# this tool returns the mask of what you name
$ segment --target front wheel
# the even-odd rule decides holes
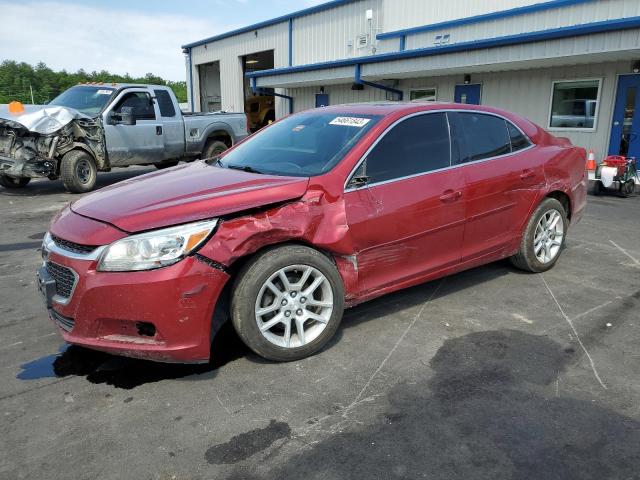
[[[17,178],[4,175],[0,175],[0,185],[8,189],[12,189],[23,188],[27,186],[31,179],[32,178]]]
[[[344,307],[344,292],[341,279],[334,264],[323,254],[306,246],[290,245],[270,249],[256,256],[240,271],[232,293],[231,310],[231,319],[238,334],[247,346],[264,358],[276,361],[295,361],[309,356],[320,350],[334,335],[342,318]]]
[[[61,177],[66,189],[72,193],[85,193],[90,191],[94,188],[97,177],[97,168],[93,157],[83,150],[72,150],[64,155],[61,162],[60,171]]]
[[[512,264],[518,268],[528,271],[538,273],[551,269],[557,261],[565,245],[566,233],[568,224],[567,215],[563,205],[557,200],[553,198],[546,198],[537,208],[530,218],[524,233],[518,253],[511,258]]]

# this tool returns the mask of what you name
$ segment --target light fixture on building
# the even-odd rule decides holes
[[[319,90],[321,94],[324,94],[325,93],[325,89],[324,86],[321,86]]]
[[[464,77],[464,84],[468,85],[469,84],[471,83],[471,75],[469,74],[465,74]]]
[[[632,69],[633,73],[640,73],[640,61],[636,61],[633,65]]]
[[[364,85],[360,83],[353,83],[351,87],[351,90],[355,91],[359,91],[364,90]]]
[[[255,64],[259,63],[259,61],[255,59],[249,59],[251,60],[246,60],[246,64]]]

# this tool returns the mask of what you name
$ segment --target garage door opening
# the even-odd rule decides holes
[[[273,90],[265,90],[258,94],[253,93],[249,80],[243,75],[244,81],[244,102],[245,112],[247,116],[250,130],[254,132],[267,125],[275,120],[275,98],[273,94]],[[263,70],[274,68],[274,50],[260,52],[246,55],[242,59],[243,74]]]
[[[222,107],[220,72],[220,63],[217,61],[198,66],[199,74],[200,96],[200,110],[203,112],[211,112],[220,111]]]

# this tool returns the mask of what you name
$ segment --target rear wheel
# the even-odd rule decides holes
[[[342,318],[344,306],[344,293],[341,279],[333,263],[323,254],[305,246],[292,245],[270,249],[252,259],[240,272],[232,293],[231,318],[236,331],[248,347],[264,358],[277,361],[295,361],[309,356],[320,350],[334,335]]]
[[[64,184],[67,190],[72,193],[85,193],[90,191],[94,188],[97,177],[97,168],[93,157],[86,152],[81,150],[72,150],[64,155],[61,162],[60,173]]]
[[[525,230],[518,253],[511,258],[511,263],[519,269],[537,273],[547,271],[555,265],[564,247],[568,223],[567,214],[562,204],[554,198],[546,198],[536,209],[530,219]]]
[[[23,188],[27,186],[31,179],[29,178],[16,178],[4,175],[0,175],[0,185],[8,189],[12,189]]]
[[[635,180],[631,180],[627,181],[623,186],[623,193],[626,195],[631,195],[635,193],[636,186],[635,184]]]
[[[203,158],[206,159],[213,158],[219,155],[223,152],[228,148],[224,142],[217,140],[209,140],[206,145],[203,151]]]

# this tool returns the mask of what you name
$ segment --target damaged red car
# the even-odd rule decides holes
[[[580,219],[586,202],[585,151],[514,114],[487,107],[434,103],[425,104],[387,103],[326,107],[286,117],[217,157],[138,177],[92,193],[68,206],[53,219],[43,245],[44,262],[38,273],[39,287],[45,297],[50,318],[57,324],[66,342],[117,354],[169,362],[207,362],[213,338],[224,322],[230,320],[243,341],[256,353],[270,360],[285,361],[303,358],[320,350],[338,329],[344,308],[407,287],[507,257],[515,266],[535,273],[551,269],[561,254],[569,227]]]

